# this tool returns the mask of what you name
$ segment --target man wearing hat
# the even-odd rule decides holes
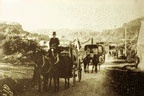
[[[50,40],[49,44],[50,48],[54,47],[57,48],[59,44],[59,40],[60,39],[56,38],[56,32],[53,32],[53,36]]]

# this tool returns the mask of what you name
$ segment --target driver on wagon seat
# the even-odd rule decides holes
[[[59,40],[60,39],[56,38],[56,32],[53,32],[53,36],[50,40],[49,44],[50,48],[54,48],[52,47],[56,48],[56,51],[59,45]]]
[[[55,63],[56,65],[59,61],[58,48],[59,44],[59,40],[60,39],[56,38],[56,32],[53,32],[53,36],[50,40],[49,44],[50,48],[49,52],[52,56],[51,50],[50,52],[51,49],[55,49],[55,51],[53,50],[55,55],[57,58],[56,62]]]

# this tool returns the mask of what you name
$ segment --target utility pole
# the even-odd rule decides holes
[[[124,38],[125,42],[125,58],[127,55],[127,27],[125,27],[125,40]]]
[[[91,44],[93,44],[93,36],[91,39]]]

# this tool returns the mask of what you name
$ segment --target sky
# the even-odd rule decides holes
[[[144,16],[143,5],[144,4],[143,0],[0,0],[0,20],[5,21],[18,22],[23,26],[24,30],[31,31],[31,30],[42,29],[89,29],[97,31],[101,31],[105,29],[110,29],[116,27],[122,26],[122,24],[139,17]]]

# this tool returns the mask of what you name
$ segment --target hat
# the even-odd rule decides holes
[[[56,32],[53,32],[53,35],[56,35]]]

